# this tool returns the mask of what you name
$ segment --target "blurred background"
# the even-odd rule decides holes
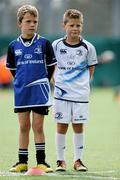
[[[18,126],[17,115],[13,111],[14,106],[13,93],[13,87],[12,83],[13,79],[9,71],[5,68],[6,60],[6,55],[8,44],[20,34],[18,27],[17,29],[16,16],[17,10],[21,5],[28,4],[34,5],[38,8],[40,16],[38,32],[39,34],[48,38],[51,42],[55,39],[64,36],[64,32],[62,28],[62,18],[66,9],[71,8],[75,8],[81,11],[84,16],[84,27],[82,35],[85,39],[91,42],[95,47],[97,52],[99,64],[96,67],[95,73],[91,83],[92,89],[90,99],[91,97],[90,106],[90,120],[89,125],[86,129],[86,137],[85,160],[89,167],[88,179],[93,175],[93,179],[120,179],[120,137],[120,114],[120,0],[23,0],[0,0],[0,121],[0,176],[2,175],[1,171],[7,173],[12,164],[16,161],[17,155],[16,151],[18,144]],[[54,137],[55,127],[56,127],[51,113],[46,119],[45,130],[47,142],[46,144],[47,156],[50,157],[50,163],[55,169],[56,163],[56,158],[53,152],[55,148]],[[72,137],[71,128],[69,132],[67,154],[68,166],[71,171],[72,165],[72,145],[71,141]],[[33,134],[31,134],[30,155],[30,168],[35,164],[34,159],[35,152],[33,138]],[[72,179],[74,179],[73,172],[69,171]],[[82,176],[85,180],[87,173],[85,176],[80,174],[80,179]],[[12,177],[15,180],[20,178]],[[89,174],[92,172],[97,172],[95,173]]]
[[[96,47],[99,63],[99,64],[96,68],[94,78],[92,82],[93,86],[100,87],[118,87],[120,83],[120,19],[119,21],[120,15],[120,0],[23,0],[0,0],[0,18],[1,16],[0,23],[0,67],[5,66],[4,62],[6,58],[5,54],[6,54],[8,43],[19,35],[19,30],[16,24],[16,16],[17,10],[21,5],[26,4],[30,4],[34,5],[38,8],[40,16],[38,32],[43,36],[47,37],[51,42],[55,39],[63,36],[64,32],[62,28],[62,17],[66,9],[71,8],[75,8],[83,12],[84,18],[84,27],[82,35],[85,39],[90,41]],[[6,85],[8,80],[4,77],[5,72],[1,74],[2,70],[0,68],[0,84],[2,84],[2,79],[4,79]],[[9,77],[11,82],[11,77],[7,73],[7,78]]]

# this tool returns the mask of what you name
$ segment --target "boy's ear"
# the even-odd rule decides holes
[[[21,25],[21,22],[18,21],[17,24],[17,25],[20,29]]]
[[[62,21],[61,25],[62,23],[62,28],[65,29],[65,25]]]

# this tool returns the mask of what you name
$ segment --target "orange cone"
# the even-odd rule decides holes
[[[34,168],[30,168],[25,174],[25,175],[30,176],[36,176],[45,175],[46,173],[42,170],[36,167],[32,167]]]

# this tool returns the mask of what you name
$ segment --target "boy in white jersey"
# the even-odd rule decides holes
[[[88,107],[90,88],[90,80],[93,75],[95,67],[97,63],[96,51],[93,45],[81,37],[81,33],[83,28],[83,15],[80,11],[73,9],[68,9],[65,13],[63,17],[63,26],[66,33],[66,37],[53,41],[53,47],[57,62],[57,67],[54,76],[55,81],[54,100],[53,113],[54,111],[54,117],[57,124],[56,142],[57,156],[57,166],[56,171],[65,171],[66,169],[65,155],[66,139],[66,135],[69,123],[72,123],[73,132],[74,160],[74,166],[73,166],[76,171],[88,171],[87,167],[82,163],[82,154],[84,146],[84,123],[86,123],[88,119]]]
[[[54,65],[56,62],[52,46],[49,41],[37,34],[36,33],[38,25],[38,19],[39,15],[36,7],[29,5],[24,5],[18,9],[17,16],[18,24],[21,31],[21,35],[15,40],[11,42],[8,48],[7,58],[7,62],[6,66],[10,69],[14,77],[14,85],[15,103],[15,107],[14,111],[18,114],[19,126],[19,139],[18,162],[9,170],[12,172],[20,172],[27,171],[28,167],[28,150],[30,129],[32,128],[34,134],[34,138],[36,153],[37,167],[45,171],[45,172],[49,172],[53,171],[51,167],[46,163],[45,158],[46,157],[45,152],[45,146],[44,123],[44,116],[48,114],[48,109],[51,105],[50,98],[50,87],[49,82],[52,75],[54,69]],[[31,123],[31,118],[33,119]],[[30,115],[32,114],[32,118]]]

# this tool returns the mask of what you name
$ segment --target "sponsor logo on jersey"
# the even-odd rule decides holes
[[[38,46],[38,47],[34,49],[34,53],[37,54],[41,54],[42,53],[41,46]]]
[[[69,54],[71,55],[67,55],[67,57],[68,59],[73,60],[75,59],[76,55],[75,55]]]
[[[60,54],[66,54],[67,53],[67,49],[60,49]]]
[[[15,56],[19,56],[22,55],[22,49],[19,49],[15,50]]]
[[[76,55],[82,56],[83,54],[82,50],[77,50]]]
[[[18,60],[17,65],[21,65],[30,64],[43,64],[45,62],[42,60],[33,60],[27,59],[29,60],[19,61]]]
[[[68,61],[67,64],[71,66],[75,65],[75,61]]]
[[[25,54],[24,57],[26,59],[31,59],[32,58],[32,54]]]

